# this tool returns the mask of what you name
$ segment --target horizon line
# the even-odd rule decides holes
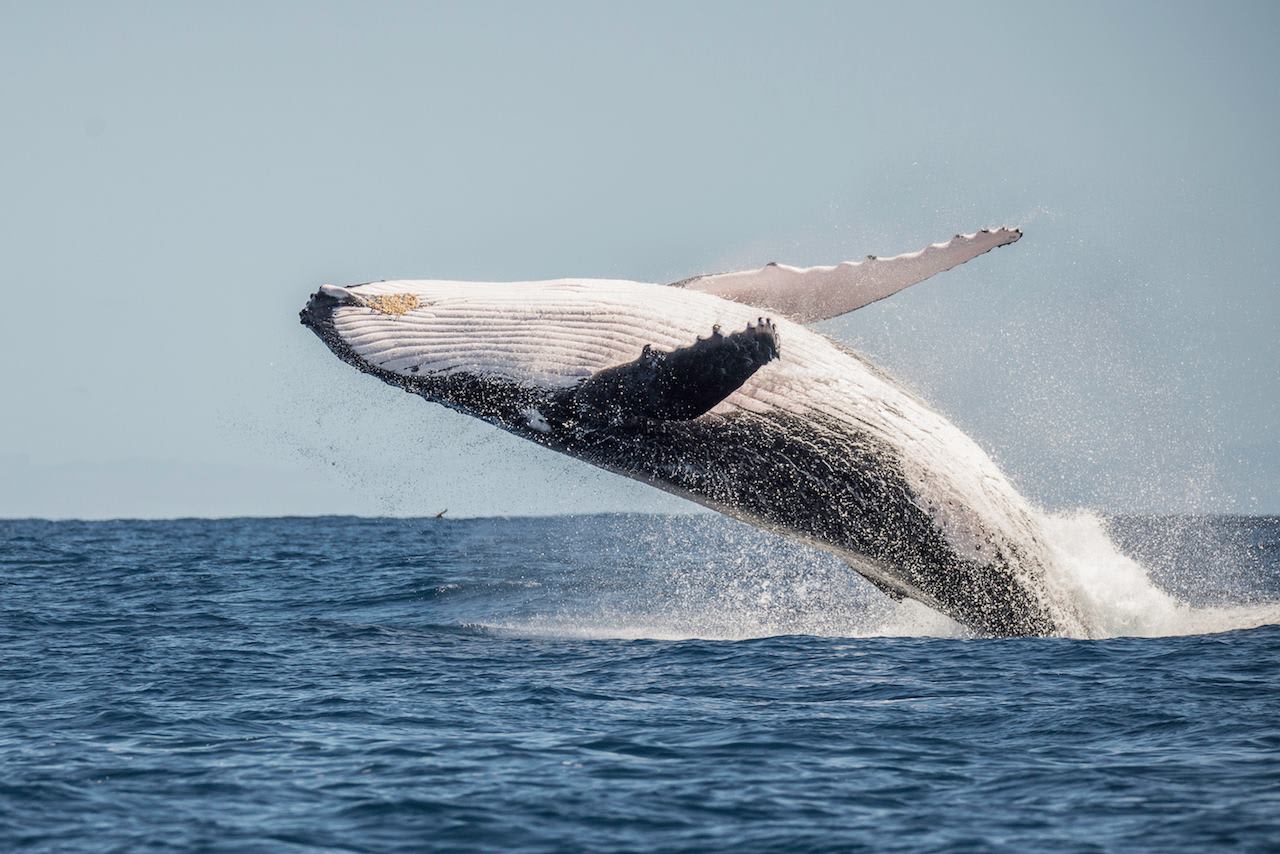
[[[410,521],[452,522],[458,521],[622,517],[636,516],[660,518],[716,516],[743,524],[749,524],[704,507],[686,511],[607,511],[546,513],[430,515],[392,514],[367,515],[350,513],[209,515],[88,517],[20,516],[0,516],[0,523],[35,522],[54,524],[67,523],[114,523],[129,522],[152,523],[197,521],[210,522],[302,520]],[[1084,508],[1048,512],[1052,515],[1068,515],[1081,512],[1094,514],[1104,519],[1144,518],[1149,519],[1205,518],[1222,519],[1265,519],[1280,518],[1280,512],[1261,512],[1257,513],[1166,511],[1136,512],[1132,511],[1110,512]]]

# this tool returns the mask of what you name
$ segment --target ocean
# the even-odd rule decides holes
[[[1063,518],[1056,538],[1074,551],[1081,608],[1097,616],[1094,638],[981,639],[917,604],[891,602],[836,559],[715,515],[473,519],[306,518],[95,522],[0,521],[0,848],[55,851],[240,850],[1148,850],[1280,847],[1280,519],[1259,517]],[[1124,554],[1124,566],[1100,544],[1104,530]]]

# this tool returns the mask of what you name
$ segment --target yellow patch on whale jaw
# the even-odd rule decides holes
[[[380,313],[395,316],[400,316],[421,306],[418,296],[408,293],[363,296],[361,300],[364,305]]]

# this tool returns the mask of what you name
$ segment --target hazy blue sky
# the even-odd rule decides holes
[[[989,224],[1022,224],[1022,242],[821,328],[879,359],[980,441],[1030,497],[1053,508],[1280,512],[1280,307],[1276,205],[1280,197],[1280,3],[750,4],[0,3],[0,267],[4,272],[0,515],[99,516],[314,513],[510,513],[683,508],[682,502],[543,450],[384,386],[336,361],[295,317],[315,286],[390,277],[513,279],[583,275],[662,281],[776,260],[803,265],[901,251]]]

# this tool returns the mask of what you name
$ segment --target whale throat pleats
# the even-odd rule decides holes
[[[870,256],[860,261],[849,261],[830,266],[801,268],[778,264],[769,264],[759,269],[697,276],[673,284],[678,287],[704,292],[725,299],[773,311],[797,322],[810,323],[832,318],[860,308],[996,248],[1015,242],[1022,236],[1017,228],[1002,227],[956,236],[951,240],[930,245],[918,251],[885,258]]]

